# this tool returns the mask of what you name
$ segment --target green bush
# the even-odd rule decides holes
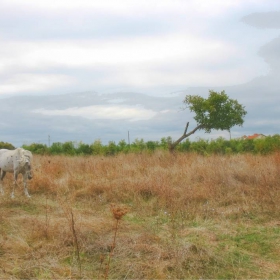
[[[50,153],[51,154],[55,155],[62,154],[63,152],[63,143],[59,142],[54,142],[49,149]]]
[[[100,139],[96,140],[95,139],[94,144],[93,142],[90,146],[92,151],[92,155],[103,155],[104,149],[102,143]]]
[[[0,144],[0,149],[8,149],[11,150],[16,148],[11,144],[6,142],[5,142],[1,141]]]
[[[23,145],[22,148],[23,148],[30,151],[35,154],[39,154],[44,155],[42,154],[47,154],[49,153],[49,149],[48,148],[45,144],[33,143],[30,145]]]
[[[101,140],[95,140],[91,145],[80,142],[78,143],[70,141],[64,143],[56,142],[49,147],[43,144],[34,143],[30,145],[23,145],[22,147],[30,151],[35,154],[51,154],[56,155],[60,154],[71,155],[115,155],[119,153],[138,153],[144,151],[153,152],[159,149],[168,150],[169,146],[172,141],[172,137],[168,137],[164,138],[159,141],[148,141],[146,142],[142,139],[137,139],[130,145],[125,142],[125,140],[121,140],[117,145],[114,141],[109,141],[107,145],[102,144]],[[227,140],[221,137],[214,140],[207,140],[200,138],[195,141],[191,141],[188,139],[176,146],[176,152],[195,152],[203,155],[218,154],[228,154],[244,153],[267,154],[280,151],[280,135],[276,134],[277,135],[270,136],[260,139],[237,139]],[[14,149],[14,146],[8,143],[0,142],[0,148]]]
[[[93,151],[92,147],[88,144],[85,144],[81,142],[78,145],[78,146],[76,150],[76,154],[81,155],[91,155]]]

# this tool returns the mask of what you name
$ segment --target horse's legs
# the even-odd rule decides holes
[[[18,173],[17,171],[14,171],[14,182],[12,187],[11,198],[15,198],[14,197],[15,186],[17,185],[17,181]]]
[[[23,178],[24,191],[25,195],[29,198],[31,197],[28,192],[27,185],[27,181],[28,177],[27,173],[26,173]]]
[[[2,195],[4,195],[3,184],[3,180],[6,174],[6,172],[1,169],[0,182],[0,191]]]

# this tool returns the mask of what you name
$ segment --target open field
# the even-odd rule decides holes
[[[8,173],[4,181],[5,195],[0,198],[0,279],[20,279],[24,278],[49,279],[103,279],[122,279],[231,278],[280,278],[280,153],[266,156],[251,155],[211,156],[207,157],[194,154],[171,154],[159,151],[154,153],[118,155],[114,157],[91,156],[87,157],[43,156],[33,156],[34,177],[29,183],[31,199],[24,198],[22,185],[16,189],[14,200],[9,197],[12,175]]]

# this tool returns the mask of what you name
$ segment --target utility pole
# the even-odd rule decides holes
[[[50,135],[48,135],[48,147],[50,147]]]
[[[128,133],[128,144],[130,147],[130,139],[129,130]]]

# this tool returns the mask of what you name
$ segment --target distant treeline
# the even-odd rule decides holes
[[[161,138],[161,141],[148,141],[146,142],[142,139],[136,139],[133,143],[129,144],[124,140],[122,140],[117,143],[110,141],[107,145],[103,145],[99,139],[90,144],[86,144],[81,142],[75,142],[69,141],[64,143],[58,142],[54,143],[49,147],[46,145],[38,143],[34,143],[30,145],[23,145],[22,148],[29,150],[34,154],[49,155],[104,155],[106,156],[115,155],[119,153],[131,153],[152,152],[156,150],[168,150],[169,144],[173,142],[171,137]],[[262,139],[237,139],[227,140],[221,137],[214,140],[206,140],[201,138],[196,141],[190,141],[188,138],[186,141],[182,142],[176,147],[176,151],[181,152],[195,152],[203,155],[218,154],[254,153],[257,154],[268,154],[276,151],[280,151],[280,135],[268,136]],[[14,148],[11,144],[2,142],[0,142],[0,148],[6,148],[10,149]]]
[[[6,142],[0,141],[0,149],[7,149],[12,150],[10,149],[15,149],[15,147],[11,144]]]

